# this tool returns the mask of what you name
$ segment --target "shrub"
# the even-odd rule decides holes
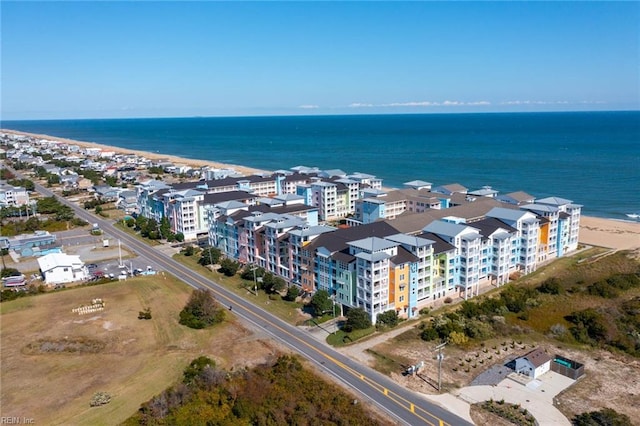
[[[539,292],[544,293],[556,295],[560,294],[563,290],[560,282],[557,278],[553,277],[544,281],[537,289]]]
[[[215,300],[210,291],[202,289],[203,290],[194,290],[188,302],[180,313],[179,323],[188,327],[196,329],[200,329],[208,327],[221,322],[224,320],[224,311]]]
[[[573,424],[577,426],[631,426],[632,424],[631,419],[624,414],[616,412],[615,410],[608,408],[604,408],[598,411],[593,411],[581,414],[576,416],[573,421]]]
[[[570,328],[570,331],[576,340],[577,341],[583,343],[593,343],[593,341],[603,343],[606,336],[606,327],[602,315],[592,308],[591,308],[575,312],[564,318],[573,324]]]
[[[431,341],[436,339],[440,337],[438,333],[435,329],[431,327],[426,327],[421,333],[421,339],[427,341]]]
[[[465,334],[461,332],[454,331],[449,334],[448,338],[448,342],[451,344],[461,346],[459,345],[463,345],[468,342],[468,338]]]
[[[329,297],[329,293],[325,290],[317,290],[313,296],[310,302],[310,307],[312,308],[314,315],[319,317],[323,315],[324,312],[331,311],[333,308],[333,302]]]
[[[192,383],[196,379],[200,376],[205,369],[210,368],[215,368],[216,365],[214,361],[209,358],[205,356],[201,356],[191,361],[191,362],[183,372],[183,383],[188,384]]]
[[[220,259],[221,255],[221,251],[217,248],[213,247],[207,247],[201,252],[201,256],[198,262],[199,264],[204,266],[218,263]],[[178,233],[176,236],[177,237]]]
[[[105,392],[96,392],[92,397],[90,401],[90,406],[93,407],[104,405],[109,403],[111,399],[111,395]]]
[[[220,267],[219,271],[225,275],[226,276],[231,277],[235,275],[239,269],[241,265],[237,262],[231,259],[226,258],[220,261]]]
[[[147,308],[143,311],[139,311],[138,318],[139,319],[149,320],[152,319],[151,309],[149,308]]]
[[[376,325],[382,327],[394,327],[398,325],[399,321],[398,314],[396,310],[388,310],[388,311],[378,314],[376,322]]]
[[[372,326],[371,320],[369,316],[366,311],[362,308],[353,308],[348,311],[346,315],[347,319],[345,326],[345,330],[349,332],[353,330],[366,329]]]
[[[283,298],[284,300],[289,301],[295,301],[298,296],[300,293],[300,291],[298,287],[294,285],[291,285],[288,289],[286,294]]]
[[[614,298],[618,296],[619,292],[616,288],[612,286],[606,281],[598,281],[591,284],[587,287],[587,294],[593,295],[605,298]]]
[[[453,303],[451,302],[453,301],[451,297],[447,297],[444,299],[444,303],[447,304]]]
[[[422,315],[428,315],[430,312],[430,308],[426,307],[421,309],[420,308],[419,314]]]

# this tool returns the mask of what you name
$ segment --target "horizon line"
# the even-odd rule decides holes
[[[498,114],[553,114],[576,113],[607,113],[640,112],[640,108],[636,109],[586,110],[575,110],[553,111],[538,110],[534,111],[484,111],[480,112],[476,111],[452,112],[448,111],[412,112],[381,112],[359,113],[344,113],[340,114],[332,113],[302,114],[275,114],[233,115],[196,115],[174,116],[150,116],[128,117],[118,117],[52,118],[36,119],[32,118],[14,119],[4,119],[0,118],[0,123],[11,122],[50,121],[119,120],[187,119],[202,118],[274,118],[307,117],[334,117],[357,116],[379,116],[383,115],[388,116],[423,115],[475,115]]]

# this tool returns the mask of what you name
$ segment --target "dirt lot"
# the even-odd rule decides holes
[[[32,417],[37,424],[118,424],[135,412],[139,405],[178,380],[184,367],[196,356],[206,355],[217,361],[220,366],[230,368],[238,364],[251,366],[283,351],[263,335],[243,327],[231,316],[225,325],[208,330],[191,330],[177,324],[178,315],[192,290],[184,284],[157,276],[131,279],[124,282],[64,291],[20,299],[0,305],[1,337],[1,416]],[[90,304],[96,297],[105,300],[104,310],[82,315],[72,312],[73,308]],[[112,401],[103,407],[89,408],[90,397],[99,390],[112,394]],[[153,318],[147,321],[137,319],[138,312],[150,306]]]

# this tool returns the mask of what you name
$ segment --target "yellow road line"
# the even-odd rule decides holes
[[[305,341],[301,339],[279,325],[273,322],[269,319],[254,312],[248,311],[256,317],[264,321],[281,332],[296,340],[327,359],[339,367],[364,381],[373,388],[378,390],[389,399],[393,401],[401,407],[409,411],[428,425],[435,426],[436,424],[416,412],[416,410],[434,419],[440,425],[446,425],[445,422],[425,409],[414,404],[402,397],[389,390],[374,380],[357,371]],[[223,299],[227,302],[234,302],[234,300],[213,287],[207,281],[202,281],[203,277],[184,266],[179,264],[189,271],[188,276],[194,281],[213,291],[219,298]],[[156,253],[150,248],[153,255],[146,257],[156,258],[154,260],[159,263],[167,262],[166,258]]]

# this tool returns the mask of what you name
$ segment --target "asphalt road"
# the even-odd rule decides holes
[[[57,197],[75,210],[76,215],[92,223],[98,223],[100,227],[111,235],[120,239],[127,249],[147,258],[167,272],[176,276],[193,287],[210,289],[221,303],[233,306],[233,313],[248,322],[264,330],[275,339],[317,365],[321,371],[346,385],[359,395],[360,401],[367,401],[388,414],[390,418],[400,424],[415,425],[423,424],[432,425],[470,425],[470,423],[443,408],[428,401],[415,392],[405,389],[387,377],[364,365],[358,363],[324,345],[297,328],[281,320],[273,315],[177,262],[114,226],[112,221],[100,218],[69,202],[61,197]],[[54,195],[52,191],[37,184],[36,190],[46,196]]]

